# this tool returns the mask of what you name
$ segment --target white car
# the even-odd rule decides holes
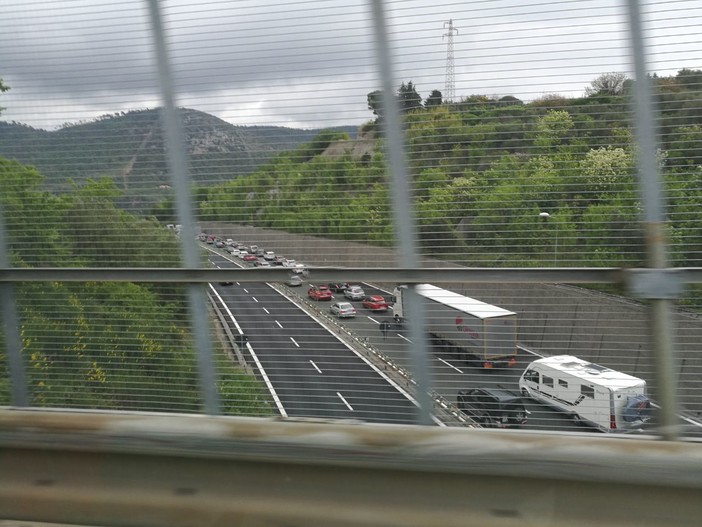
[[[269,261],[274,261],[275,259],[275,252],[271,251],[266,251],[263,256],[265,260]]]
[[[284,267],[293,268],[295,267],[296,263],[294,259],[287,259],[283,260],[283,265]]]
[[[344,296],[351,300],[362,300],[366,296],[364,290],[359,286],[355,285],[351,286],[344,291]]]
[[[247,255],[250,254],[246,251],[240,251],[238,255],[239,258],[242,259]]]

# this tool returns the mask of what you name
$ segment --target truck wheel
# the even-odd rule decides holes
[[[573,421],[573,423],[577,426],[581,426],[583,423],[581,417],[577,414],[572,414],[571,417]]]
[[[525,397],[529,397],[529,393],[527,389],[526,388],[522,388],[521,390],[521,394]]]

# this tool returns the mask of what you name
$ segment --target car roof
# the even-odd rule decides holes
[[[522,401],[522,395],[518,392],[506,389],[498,388],[474,388],[476,389],[464,390],[458,393],[463,393],[475,390],[482,392],[502,402],[517,401]]]

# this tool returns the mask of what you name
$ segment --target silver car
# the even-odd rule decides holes
[[[355,285],[351,286],[344,291],[344,296],[351,300],[362,300],[366,296],[364,290],[359,286]]]
[[[293,287],[301,286],[303,282],[302,278],[298,275],[296,274],[292,274],[294,275],[289,276],[287,280],[286,281],[286,285]]]
[[[330,305],[330,312],[340,318],[350,318],[356,316],[356,310],[353,305],[347,302],[338,302]]]

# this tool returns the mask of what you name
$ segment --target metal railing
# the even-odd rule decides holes
[[[387,425],[361,425],[220,417],[203,284],[229,279],[242,282],[285,281],[286,269],[199,269],[189,186],[158,0],[148,0],[163,100],[163,120],[180,224],[184,265],[183,269],[12,268],[4,250],[0,252],[0,286],[4,331],[12,389],[12,407],[0,412],[0,518],[106,525],[393,525],[572,525],[697,525],[702,514],[702,448],[691,440],[679,440],[673,372],[678,368],[670,318],[671,300],[681,296],[685,285],[702,283],[702,269],[670,269],[668,262],[661,186],[655,158],[654,114],[648,82],[638,1],[628,0],[631,51],[635,60],[639,174],[648,253],[648,268],[478,269],[420,268],[397,100],[390,96],[395,82],[383,2],[371,0],[379,66],[383,79],[386,135],[400,267],[384,269],[343,268],[348,279],[411,284],[435,281],[439,272],[442,283],[499,282],[515,283],[624,284],[634,296],[649,301],[661,424],[656,436],[597,437],[581,434],[509,432]],[[188,285],[192,329],[197,356],[203,416],[30,409],[13,288],[15,283],[52,281],[182,282]],[[410,312],[412,376],[418,403],[417,424],[430,425],[434,404],[422,312]],[[340,268],[311,267],[316,280],[335,280]],[[0,225],[0,247],[7,247]]]

